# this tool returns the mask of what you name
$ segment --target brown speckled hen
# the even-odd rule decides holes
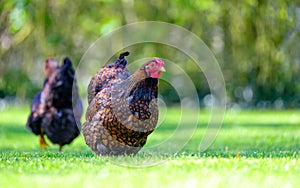
[[[71,62],[68,57],[64,59],[64,63],[60,68],[54,60],[49,58],[45,63],[45,67],[46,79],[44,85],[43,90],[37,94],[34,98],[31,109],[31,113],[26,124],[27,128],[40,137],[40,144],[41,148],[46,149],[47,145],[44,138],[45,134],[51,142],[59,145],[59,151],[61,151],[63,146],[70,143],[79,135],[80,119],[82,115],[82,104],[78,94],[78,91],[73,68]],[[74,107],[73,109],[72,97],[73,97]]]
[[[158,108],[157,104],[158,86],[158,79],[165,70],[164,67],[164,63],[160,58],[155,58],[144,64],[133,74],[126,79],[118,78],[113,80],[99,92],[97,93],[95,97],[90,103],[86,113],[86,121],[82,127],[84,137],[87,144],[97,155],[126,155],[135,154],[145,145],[148,135],[152,133],[156,126],[158,118]]]

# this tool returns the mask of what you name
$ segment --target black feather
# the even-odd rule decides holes
[[[125,56],[129,56],[130,54],[131,53],[127,51],[125,52],[124,52],[119,55],[119,59],[123,59]]]
[[[137,83],[131,91],[129,95],[130,96],[132,96],[131,100],[129,101],[130,105],[131,113],[134,114],[138,114],[139,118],[141,117],[141,113],[145,114],[149,114],[149,111],[148,106],[151,101],[156,98],[157,98],[158,92],[157,83],[158,85],[158,79],[154,78],[145,78],[147,79],[141,81]],[[146,109],[142,108],[142,112],[140,109],[139,104],[141,104],[147,106],[147,108]],[[136,103],[139,102],[138,104]]]
[[[79,135],[80,131],[79,132],[79,127],[77,127],[76,121],[72,109],[59,109],[56,111],[51,111],[46,114],[45,118],[43,118],[42,126],[47,136],[52,143],[57,144],[65,145],[66,144],[70,144],[73,140],[75,138]]]
[[[61,69],[58,73],[55,78],[55,82],[50,83],[51,85],[53,98],[47,98],[52,101],[53,107],[58,108],[71,108],[72,106],[72,93],[74,78],[75,77],[74,72],[72,65],[72,64],[69,58],[64,58],[64,63]]]
[[[38,116],[38,108],[40,104],[41,92],[38,92],[34,97],[34,98],[31,105],[31,112],[28,118],[26,125],[26,127],[30,130],[35,134],[37,135],[41,134],[41,124],[42,118],[39,114]],[[46,84],[47,82],[48,81],[43,82]]]
[[[126,66],[128,62],[127,61],[125,57],[126,55],[127,57],[130,53],[127,51],[125,52],[124,52],[119,55],[119,59],[114,63],[117,65],[119,65]]]

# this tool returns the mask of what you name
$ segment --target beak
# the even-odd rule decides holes
[[[158,70],[161,72],[166,72],[166,69],[163,67],[162,67]]]

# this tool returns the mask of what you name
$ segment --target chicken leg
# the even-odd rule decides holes
[[[44,136],[44,134],[40,134],[39,136],[41,136],[39,138],[40,146],[42,149],[46,149],[48,144],[46,142]]]

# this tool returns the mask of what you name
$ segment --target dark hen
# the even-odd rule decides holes
[[[78,94],[78,90],[74,72],[71,62],[69,58],[65,58],[63,65],[59,68],[54,70],[48,78],[45,84],[43,89],[37,96],[34,100],[35,101],[32,106],[34,107],[35,111],[31,111],[38,116],[38,121],[32,121],[31,115],[28,120],[27,126],[31,131],[37,135],[40,135],[40,144],[42,148],[46,148],[46,143],[44,139],[45,134],[51,142],[55,144],[59,144],[59,150],[61,151],[63,145],[71,143],[80,133],[80,119],[82,115],[82,104]]]
[[[144,64],[135,73],[125,80],[119,79],[100,91],[96,96],[89,106],[86,113],[86,122],[84,123],[82,128],[84,137],[86,142],[97,155],[125,155],[135,154],[143,147],[146,142],[148,135],[152,133],[156,126],[158,118],[158,108],[157,104],[158,80],[164,70],[164,62],[158,58],[154,58],[154,59]]]
[[[40,144],[41,148],[46,148],[46,144],[43,137],[43,133],[41,131],[41,123],[43,119],[43,115],[40,113],[41,97],[42,90],[35,95],[31,105],[31,112],[28,118],[26,125],[27,128],[35,134],[38,135],[40,135]],[[45,74],[45,78],[43,86],[44,89],[46,85],[47,85],[49,78],[59,67],[57,62],[51,58],[48,58],[45,62],[44,70]]]
[[[122,52],[119,56],[118,60],[111,64],[105,66],[98,71],[92,78],[89,84],[88,89],[88,104],[90,104],[93,99],[97,94],[99,92],[104,88],[108,86],[110,82],[116,79],[125,79],[129,77],[130,76],[130,72],[129,71],[126,67],[127,63],[127,61],[124,56],[127,56],[131,53],[127,52]]]

